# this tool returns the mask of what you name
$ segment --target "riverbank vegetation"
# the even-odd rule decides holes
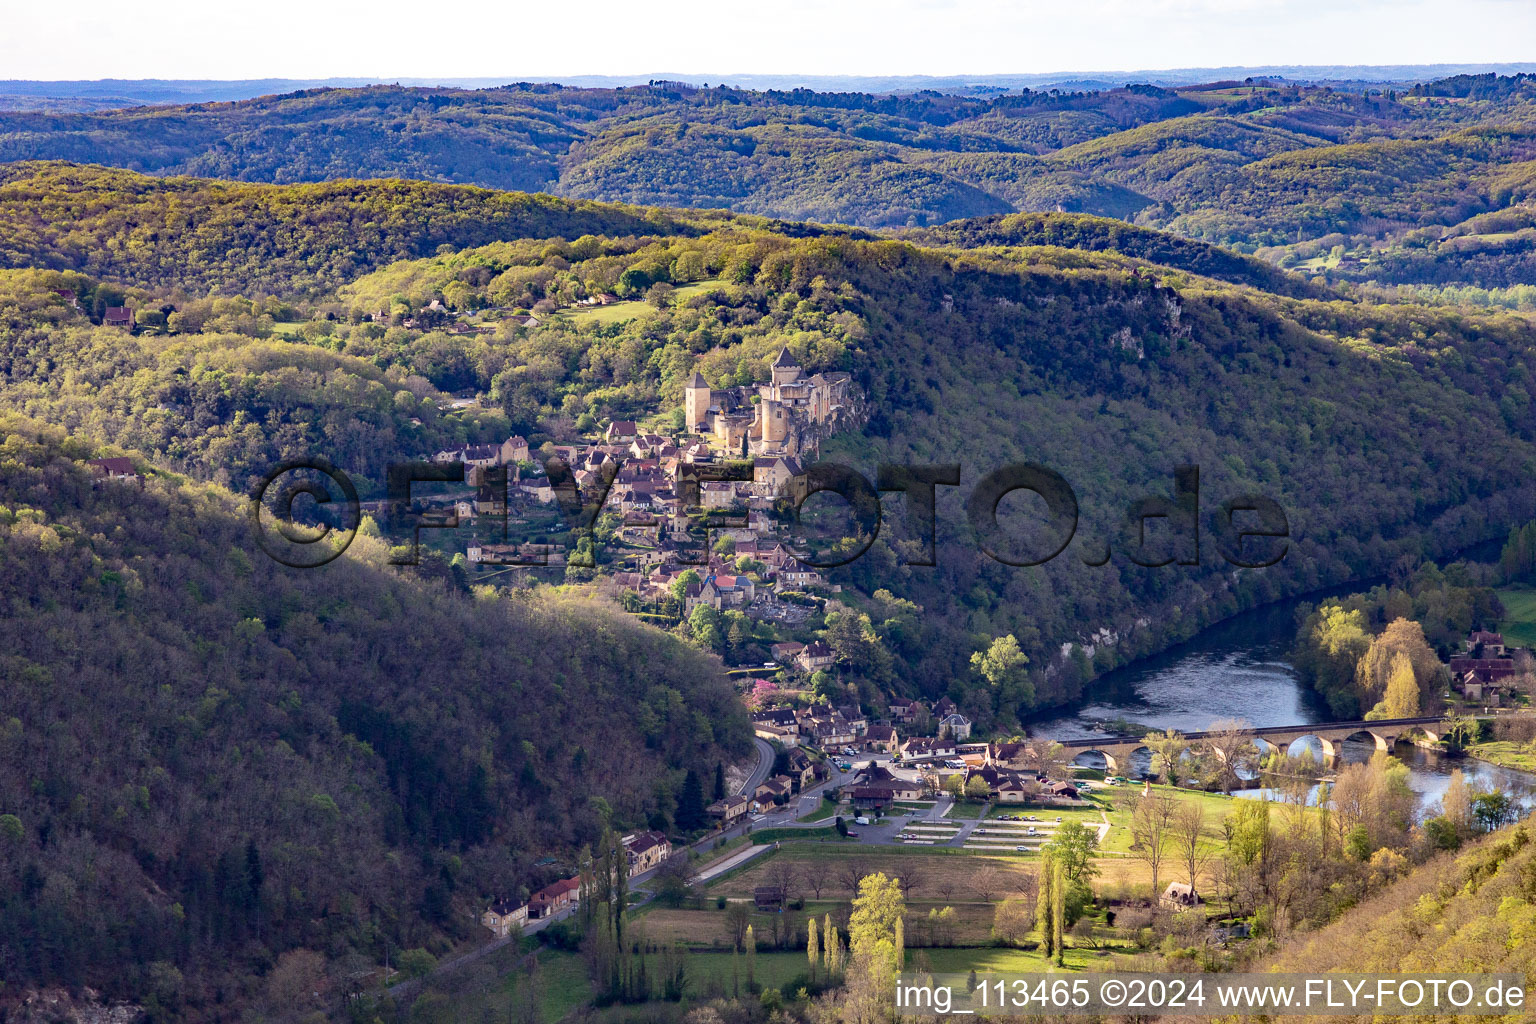
[[[1416,569],[1398,584],[1381,584],[1368,591],[1298,608],[1299,624],[1292,655],[1304,679],[1326,698],[1332,713],[1340,719],[1374,715],[1385,718],[1437,714],[1450,679],[1442,660],[1458,649],[1472,630],[1496,628],[1504,613],[1487,567],[1459,562],[1442,569],[1431,563]]]

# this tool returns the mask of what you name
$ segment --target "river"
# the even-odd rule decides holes
[[[1096,736],[1095,724],[1120,719],[1153,727],[1188,732],[1202,730],[1221,719],[1242,719],[1257,727],[1323,723],[1332,719],[1323,700],[1304,684],[1286,655],[1294,638],[1296,601],[1285,601],[1236,616],[1161,654],[1108,673],[1091,684],[1092,702],[1072,713],[1030,722],[1029,735],[1064,739]],[[1473,758],[1451,757],[1402,743],[1394,752],[1410,769],[1410,786],[1421,795],[1421,807],[1428,808],[1437,803],[1453,770],[1460,769],[1467,778],[1516,795],[1527,808],[1536,806],[1536,775],[1495,766]],[[1368,760],[1374,748],[1362,742],[1345,742],[1339,749],[1344,763]],[[1132,763],[1131,770],[1147,767]]]

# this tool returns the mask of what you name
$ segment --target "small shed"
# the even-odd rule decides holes
[[[1191,908],[1200,905],[1200,898],[1191,886],[1186,883],[1172,882],[1166,888],[1162,896],[1162,903],[1166,906],[1177,908]]]

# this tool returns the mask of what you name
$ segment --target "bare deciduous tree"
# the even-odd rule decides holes
[[[1215,763],[1216,773],[1223,792],[1229,793],[1240,785],[1243,773],[1256,770],[1258,761],[1258,751],[1253,742],[1253,726],[1245,719],[1222,719],[1214,722],[1208,730],[1204,742],[1210,750]]]
[[[868,866],[862,859],[850,858],[842,863],[838,870],[838,878],[853,896],[857,896],[860,883],[871,872]]]
[[[811,860],[803,866],[801,874],[806,886],[812,891],[817,900],[821,899],[822,893],[830,881],[828,868],[824,861],[816,860]]]
[[[1173,846],[1183,864],[1192,891],[1198,891],[1198,875],[1214,854],[1217,848],[1214,844],[1206,841],[1205,830],[1205,808],[1197,801],[1183,803],[1174,815],[1171,827]]]
[[[1155,902],[1161,894],[1159,885],[1161,868],[1166,856],[1174,817],[1178,803],[1169,793],[1159,790],[1153,790],[1138,798],[1132,815],[1131,828],[1133,843],[1131,852],[1148,865],[1152,876],[1152,897]]]
[[[787,901],[797,898],[801,890],[801,872],[797,863],[777,854],[764,875],[767,883],[780,891]]]

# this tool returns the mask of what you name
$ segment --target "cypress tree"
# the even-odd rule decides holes
[[[707,816],[700,779],[694,769],[688,769],[677,803],[677,811],[674,819],[678,828],[685,832],[701,830],[707,825]]]
[[[1062,862],[1053,857],[1054,871],[1052,886],[1052,894],[1053,902],[1052,913],[1055,953],[1058,966],[1064,966],[1064,898],[1065,882]]]
[[[1037,921],[1041,936],[1044,956],[1048,959],[1054,952],[1054,943],[1056,932],[1053,921],[1055,903],[1054,894],[1054,854],[1047,849],[1043,853],[1039,890],[1037,901]]]

